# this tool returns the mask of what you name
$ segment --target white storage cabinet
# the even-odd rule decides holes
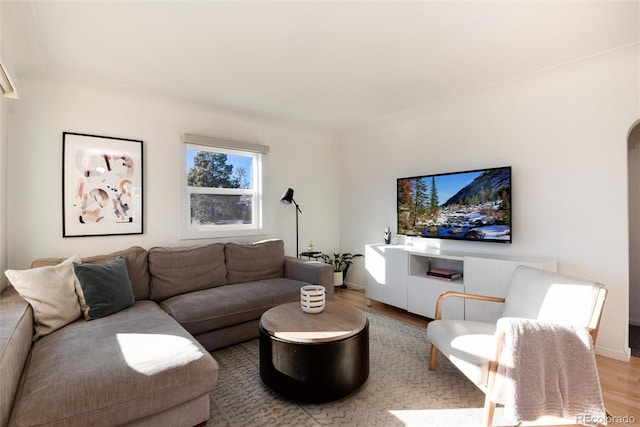
[[[504,297],[513,272],[518,265],[526,265],[551,271],[557,271],[557,260],[525,257],[511,257],[471,254],[430,249],[420,249],[409,246],[400,246],[372,244],[365,247],[365,266],[367,273],[366,298],[378,301],[430,318],[434,318],[437,299],[443,292],[452,291]],[[503,304],[457,298],[448,298],[443,305],[443,318],[460,319],[495,322],[500,316]],[[426,275],[427,271],[434,268],[444,268],[461,272],[462,278],[451,281],[435,279]]]

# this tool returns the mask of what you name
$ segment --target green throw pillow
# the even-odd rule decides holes
[[[86,320],[98,319],[117,312],[134,304],[135,300],[132,289],[132,285],[128,275],[126,261],[122,256],[102,264],[85,264],[73,263],[74,271],[81,288],[79,294],[80,304]]]

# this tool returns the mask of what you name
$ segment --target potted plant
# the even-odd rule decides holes
[[[334,273],[334,286],[340,286],[342,285],[348,269],[353,262],[355,258],[364,256],[363,254],[343,253],[334,253],[332,257],[326,254],[319,255],[319,257],[323,259],[324,262],[332,266]]]

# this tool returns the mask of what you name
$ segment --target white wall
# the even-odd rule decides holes
[[[8,111],[8,105],[10,101],[0,96],[0,272],[4,272],[7,267],[7,167],[8,163],[7,159],[8,133],[7,135]],[[0,293],[7,285],[7,281],[5,275],[0,273]]]
[[[337,246],[337,210],[328,207],[335,206],[338,169],[335,164],[336,146],[330,135],[266,119],[114,86],[76,82],[50,76],[34,76],[21,79],[21,101],[12,106],[14,110],[9,125],[9,139],[8,244],[11,249],[7,259],[9,268],[27,268],[34,259],[39,257],[100,254],[136,245],[148,248],[155,245],[188,245],[204,243],[200,240],[179,241],[179,154],[182,147],[181,134],[185,132],[251,141],[270,146],[271,150],[264,160],[264,211],[268,234],[251,238],[229,238],[224,240],[253,241],[265,238],[283,238],[286,254],[295,254],[295,210],[278,202],[286,187],[292,187],[303,212],[300,218],[301,246],[312,237],[320,248]],[[62,238],[62,198],[61,193],[62,131],[67,131],[144,140],[144,210],[145,230],[144,235]]]
[[[629,283],[627,184],[627,134],[632,124],[639,118],[638,49],[636,45],[497,85],[486,89],[394,116],[380,123],[342,134],[340,138],[340,247],[346,250],[363,250],[365,244],[383,242],[383,227],[388,224],[395,230],[396,178],[421,174],[440,173],[507,165],[513,167],[513,244],[442,241],[442,248],[487,253],[538,256],[558,259],[560,272],[601,281],[610,289],[597,346],[600,353],[622,359],[628,358],[628,339],[627,335]],[[365,286],[364,263],[358,262],[348,276],[351,283]]]
[[[630,323],[634,325],[640,326],[640,123],[635,126],[629,137],[628,165],[629,185],[629,253],[630,263],[629,267],[630,277],[629,302],[629,313]]]

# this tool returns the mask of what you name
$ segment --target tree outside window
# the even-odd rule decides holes
[[[190,227],[203,230],[256,228],[259,226],[257,181],[259,180],[258,167],[259,154],[205,146],[200,146],[189,144],[187,150],[186,182],[189,199]]]

